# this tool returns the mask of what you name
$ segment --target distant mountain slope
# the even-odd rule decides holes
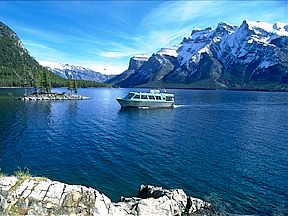
[[[116,76],[106,81],[106,83],[113,84],[121,85],[122,86],[126,84],[124,83],[128,81],[126,80],[133,74],[147,61],[148,61],[149,57],[144,55],[137,55],[139,56],[134,56],[130,59],[129,64],[129,65],[128,69],[119,75]]]
[[[82,66],[77,66],[66,64],[52,64],[49,62],[40,61],[39,63],[50,71],[57,75],[58,75],[66,79],[88,80],[93,81],[100,82],[104,82],[114,77],[116,75],[106,75],[88,68],[80,67]]]
[[[6,25],[0,21],[0,87],[26,86],[24,87],[34,86],[36,80],[39,80],[36,82],[43,82],[43,75],[47,73],[49,76],[51,81],[52,87],[63,87],[68,85],[68,80],[62,77],[51,72],[46,68],[42,66],[32,57],[30,55],[23,45],[16,33],[12,30]],[[80,87],[109,87],[110,85],[105,84],[93,81],[79,80],[77,85]]]
[[[223,23],[219,23],[216,29],[209,28],[203,29],[194,29],[188,38],[184,38],[182,43],[171,48],[163,48],[154,54],[131,73],[124,72],[114,78],[114,84],[124,87],[140,86],[157,87],[189,87],[212,88],[240,88],[276,84],[288,84],[288,25],[284,23],[279,23],[271,24],[263,22],[243,21],[242,25],[238,27]]]
[[[49,72],[43,67],[32,57],[30,55],[23,45],[16,33],[12,30],[6,25],[0,21],[0,86],[32,86],[34,78],[38,75],[48,72],[50,75],[53,86],[60,86],[67,82],[62,78]]]

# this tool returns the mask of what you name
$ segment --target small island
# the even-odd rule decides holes
[[[80,95],[77,94],[78,90],[77,80],[68,79],[68,87],[67,89],[71,92],[67,93],[63,92],[64,93],[59,93],[51,92],[52,85],[51,84],[50,77],[48,73],[44,73],[43,80],[40,86],[40,82],[35,81],[34,86],[34,92],[31,94],[25,94],[25,95],[18,98],[18,99],[23,101],[27,101],[34,100],[32,101],[39,100],[82,100],[89,99],[89,97]]]
[[[85,96],[77,95],[79,94],[63,93],[48,93],[45,92],[41,93],[35,93],[28,95],[20,97],[19,100],[27,101],[30,100],[66,100],[82,100],[89,99],[89,97]]]

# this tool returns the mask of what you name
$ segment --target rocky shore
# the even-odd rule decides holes
[[[122,216],[170,216],[195,215],[204,210],[209,210],[211,204],[200,199],[187,196],[182,189],[166,189],[149,185],[141,185],[138,196],[130,198],[121,197],[119,202],[113,202],[104,194],[95,189],[79,185],[71,185],[39,177],[21,176],[2,176],[0,179],[0,215],[87,215]]]
[[[89,99],[89,97],[79,95],[75,94],[57,93],[42,93],[40,94],[35,94],[27,95],[19,98],[17,99],[25,101],[30,100],[82,100]]]

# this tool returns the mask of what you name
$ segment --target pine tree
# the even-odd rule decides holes
[[[68,88],[67,88],[70,92],[72,95],[73,87],[73,81],[74,80],[70,79],[68,81]]]
[[[24,88],[29,86],[29,78],[27,68],[25,65],[22,70],[22,74],[23,74],[21,78],[21,86],[24,87]],[[19,77],[18,73],[17,74]]]
[[[73,89],[75,93],[76,95],[78,91],[78,87],[77,80],[74,79],[73,82]]]
[[[50,93],[51,91],[51,86],[52,88],[51,83],[49,73],[47,70],[43,75],[44,75],[42,82],[42,86],[45,93]]]
[[[38,71],[34,74],[33,79],[33,86],[35,90],[35,91],[38,95],[39,91],[40,87],[41,87],[40,76],[39,75],[39,71]]]

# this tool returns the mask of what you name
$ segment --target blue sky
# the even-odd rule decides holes
[[[79,65],[89,67],[105,73],[120,73],[126,69],[131,56],[139,54],[146,54],[150,55],[163,47],[168,47],[181,42],[184,36],[189,36],[194,27],[204,28],[210,26],[215,28],[220,21],[240,26],[243,20],[258,20],[273,23],[277,21],[288,22],[287,1],[264,1],[256,0],[254,1],[61,1],[0,1],[0,20],[6,24],[16,32],[32,56],[37,60]]]

